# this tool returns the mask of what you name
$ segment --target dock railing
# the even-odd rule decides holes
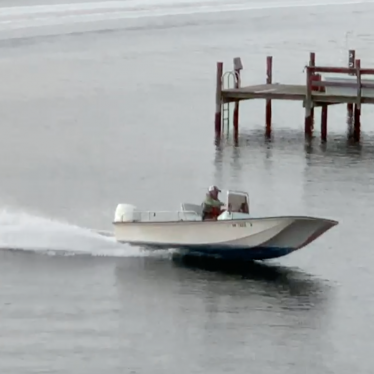
[[[320,66],[314,66],[314,64],[310,64],[306,67],[306,94],[304,106],[305,106],[305,134],[311,136],[313,128],[313,108],[317,105],[322,107],[321,124],[321,134],[322,140],[326,140],[327,126],[327,106],[333,104],[348,103],[348,111],[353,111],[355,126],[354,136],[358,141],[359,135],[361,103],[374,103],[374,94],[369,96],[363,95],[363,89],[374,89],[374,83],[366,82],[362,82],[362,76],[366,75],[370,75],[374,76],[374,68],[361,68],[361,62],[359,58],[354,61],[354,67],[342,67]],[[355,76],[356,80],[352,82],[338,82],[323,80],[321,74],[346,74],[351,77]],[[328,87],[354,90],[351,95],[343,92],[339,93],[329,94],[325,91]],[[355,105],[353,110],[353,104]]]

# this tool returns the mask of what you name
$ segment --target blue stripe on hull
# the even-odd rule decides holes
[[[281,247],[268,247],[264,246],[260,247],[234,247],[223,245],[189,245],[191,246],[168,244],[160,244],[138,243],[129,243],[133,245],[143,246],[150,249],[174,249],[181,250],[183,254],[211,257],[232,260],[262,260],[278,258],[289,254],[295,250],[293,248]]]
[[[289,248],[261,247],[257,248],[242,248],[218,249],[202,247],[200,248],[196,247],[194,248],[185,248],[183,249],[188,255],[205,256],[218,258],[230,260],[262,260],[278,258],[287,255],[293,251],[293,249]]]

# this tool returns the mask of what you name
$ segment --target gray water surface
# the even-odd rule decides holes
[[[373,201],[374,115],[372,107],[363,107],[361,145],[348,145],[346,138],[346,112],[343,106],[330,108],[328,144],[319,144],[319,110],[316,111],[316,138],[311,146],[304,144],[302,104],[281,102],[273,103],[273,141],[264,140],[264,101],[241,104],[239,147],[226,134],[219,147],[214,144],[215,63],[221,59],[230,70],[233,57],[241,56],[244,64],[243,80],[248,84],[265,82],[265,56],[274,55],[274,80],[289,83],[304,83],[303,67],[308,61],[310,51],[317,52],[317,63],[347,66],[347,49],[355,49],[364,66],[374,65],[372,23],[373,1],[345,5],[336,0],[325,6],[318,2],[266,1],[238,1],[228,4],[218,0],[199,2],[93,1],[55,8],[59,1],[0,1],[0,178],[0,362],[0,372],[9,374],[34,373],[245,373],[372,373],[374,298],[372,264]],[[338,220],[340,224],[308,247],[282,259],[243,268],[182,262],[167,252],[149,253],[137,247],[119,246],[109,238],[101,238],[82,228],[110,229],[116,203],[129,202],[145,209],[177,209],[181,202],[201,202],[208,186],[214,183],[222,187],[249,191],[253,216],[295,214],[320,216]]]

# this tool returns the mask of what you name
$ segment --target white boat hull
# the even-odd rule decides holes
[[[152,221],[146,222],[114,222],[114,235],[117,241],[157,249],[173,248],[183,250],[190,253],[219,256],[227,258],[236,258],[257,260],[275,258],[286,255],[307,245],[338,223],[332,220],[310,217],[285,216],[285,217],[249,218],[211,221],[185,221],[163,222]]]

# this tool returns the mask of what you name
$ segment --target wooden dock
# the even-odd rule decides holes
[[[223,73],[223,62],[217,62],[216,114],[215,119],[215,130],[216,136],[220,137],[224,124],[230,122],[230,103],[234,103],[233,120],[234,136],[238,137],[239,109],[239,103],[244,100],[262,99],[266,100],[265,119],[266,129],[265,133],[267,137],[271,137],[271,119],[272,115],[271,100],[300,101],[305,109],[305,136],[309,138],[313,135],[314,108],[321,107],[321,141],[327,141],[327,113],[329,105],[340,104],[346,104],[349,121],[353,122],[354,126],[352,137],[356,141],[360,141],[360,116],[362,104],[374,104],[374,78],[361,80],[363,75],[374,75],[374,69],[361,68],[361,61],[355,58],[355,50],[350,50],[348,54],[348,67],[316,66],[315,61],[315,53],[310,53],[309,65],[305,67],[306,75],[306,81],[304,85],[297,85],[273,83],[272,74],[272,56],[267,56],[266,81],[263,85],[243,86],[240,77],[240,72],[243,68],[240,58],[235,58],[233,71]],[[337,73],[341,75],[345,74],[347,78],[333,79],[332,75]],[[225,87],[225,77],[230,86],[230,77],[232,81],[232,87]],[[331,76],[323,77],[327,73]]]

